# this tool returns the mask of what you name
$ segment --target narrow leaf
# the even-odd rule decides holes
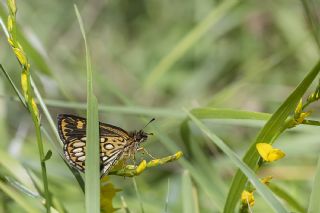
[[[267,187],[263,184],[260,181],[257,177],[253,170],[252,170],[243,162],[241,160],[220,138],[211,132],[210,132],[208,128],[189,112],[187,112],[192,121],[210,138],[212,142],[220,148],[230,159],[249,179],[250,181],[255,187],[258,192],[275,211],[276,212],[283,213],[287,212],[285,208],[283,206],[275,197]]]
[[[93,90],[92,73],[90,56],[85,33],[82,20],[79,12],[76,5],[74,5],[77,17],[80,27],[82,35],[84,40],[86,53],[87,75],[87,122],[86,131],[87,141],[86,145],[85,178],[85,195],[86,213],[100,213],[100,165],[99,142],[99,134],[98,111],[98,106],[96,97],[94,95]]]

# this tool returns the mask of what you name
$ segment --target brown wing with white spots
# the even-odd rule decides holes
[[[100,123],[100,147],[101,153],[100,151],[101,161],[101,177],[105,175],[109,172],[112,167],[122,157],[125,148],[131,141],[131,139],[128,133],[124,130],[118,127],[113,126],[108,124]]]
[[[70,164],[74,167],[83,172],[85,170],[86,134],[86,119],[81,117],[65,114],[60,114],[58,117],[58,128],[60,137],[64,144],[64,153]],[[106,175],[107,173],[112,167],[121,157],[125,147],[131,139],[128,133],[124,130],[118,127],[100,122],[100,148],[101,170],[101,176]]]

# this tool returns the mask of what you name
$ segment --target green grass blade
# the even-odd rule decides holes
[[[100,166],[99,141],[99,134],[98,111],[98,106],[96,97],[94,95],[93,90],[92,73],[90,56],[84,29],[82,20],[79,12],[76,5],[74,5],[76,14],[78,19],[82,35],[84,40],[86,53],[87,75],[87,125],[86,134],[87,138],[86,149],[86,158],[85,187],[86,213],[100,213]]]
[[[279,197],[286,201],[288,204],[289,205],[294,208],[297,212],[301,212],[302,213],[306,212],[305,208],[293,197],[283,189],[276,185],[272,183],[269,183],[269,188]]]
[[[140,194],[139,191],[135,178],[133,177],[132,179],[134,187],[137,197],[138,200],[140,205],[140,212],[142,213],[146,212],[144,210],[143,202]]]
[[[320,197],[320,158],[319,156],[318,160],[316,172],[314,179],[313,186],[312,185],[312,190],[309,203],[308,212],[309,213],[320,213],[320,201],[319,203]]]
[[[222,203],[223,201],[223,197],[225,194],[225,190],[223,182],[218,178],[220,177],[216,176],[208,178],[199,167],[192,165],[189,161],[184,158],[181,158],[176,162],[180,163],[183,168],[187,169],[190,173],[190,174],[197,184],[208,196],[211,200],[211,204],[216,208],[218,212],[221,212],[223,207]],[[161,143],[166,146],[166,148],[172,152],[176,152],[179,148],[179,147],[175,145],[175,141],[174,141],[165,134],[161,132],[158,130],[153,129],[154,134],[159,138]],[[208,187],[208,186],[212,186],[213,187]]]
[[[0,67],[2,71],[5,75],[7,79],[12,87],[14,91],[18,97],[20,101],[27,110],[28,108],[28,107],[22,95],[18,89],[17,87],[12,80],[10,76],[6,71],[0,63]]]
[[[155,67],[146,78],[146,88],[154,85],[156,81],[170,69],[174,63],[176,63],[190,48],[195,45],[200,38],[214,25],[224,16],[226,15],[228,11],[232,9],[240,1],[234,0],[228,0],[230,1],[225,1],[221,3],[218,7],[214,7],[209,14],[176,45],[169,54],[164,57]]]
[[[320,61],[315,66],[306,76],[303,80],[271,117],[259,133],[255,141],[251,145],[244,157],[243,160],[252,170],[254,168],[259,157],[255,147],[257,142],[271,142],[273,137],[279,132],[288,116],[293,112],[298,102],[318,74],[320,70]],[[225,205],[224,212],[227,213],[233,213],[238,202],[240,198],[240,195],[243,189],[247,179],[243,173],[239,169],[233,179]]]
[[[170,180],[168,177],[167,188],[167,194],[165,204],[164,212],[167,213],[168,213],[169,203],[170,189]]]
[[[191,179],[188,171],[185,171],[182,178],[182,193],[183,211],[185,213],[199,213],[198,200],[195,189],[193,186],[192,181]]]
[[[272,114],[258,112],[254,112],[241,110],[227,109],[214,108],[210,107],[202,107],[204,108],[200,108],[192,109],[191,112],[196,118],[201,119],[243,119],[262,120],[266,120],[270,118]]]
[[[189,112],[188,113],[188,114],[192,121],[210,138],[212,142],[220,148],[230,159],[248,178],[250,181],[255,187],[258,192],[265,200],[275,211],[276,212],[283,212],[283,213],[287,212],[287,211],[281,203],[276,198],[266,186],[260,182],[259,178],[256,175],[253,170],[252,170],[243,162],[241,160],[220,138],[215,135],[202,123],[194,116]]]

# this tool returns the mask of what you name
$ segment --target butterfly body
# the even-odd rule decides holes
[[[105,123],[99,122],[100,146],[100,160],[101,176],[106,175],[115,164],[121,159],[134,157],[134,155],[139,148],[141,143],[148,139],[148,133],[146,133],[142,130],[138,131],[128,132],[118,127]],[[70,165],[82,172],[85,172],[85,158],[87,138],[86,137],[86,119],[78,116],[67,114],[60,114],[58,117],[58,128],[60,137],[64,144],[64,154]]]

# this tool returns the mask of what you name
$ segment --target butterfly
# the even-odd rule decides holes
[[[99,122],[100,146],[100,173],[101,177],[108,174],[112,167],[120,160],[124,158],[132,158],[138,150],[143,149],[140,145],[142,142],[146,141],[149,135],[153,133],[147,133],[142,130],[155,119],[151,119],[146,126],[138,131],[128,132],[119,127],[104,123]],[[68,114],[58,114],[58,127],[59,135],[64,144],[64,155],[71,166],[82,172],[85,171],[86,140],[86,118]]]

